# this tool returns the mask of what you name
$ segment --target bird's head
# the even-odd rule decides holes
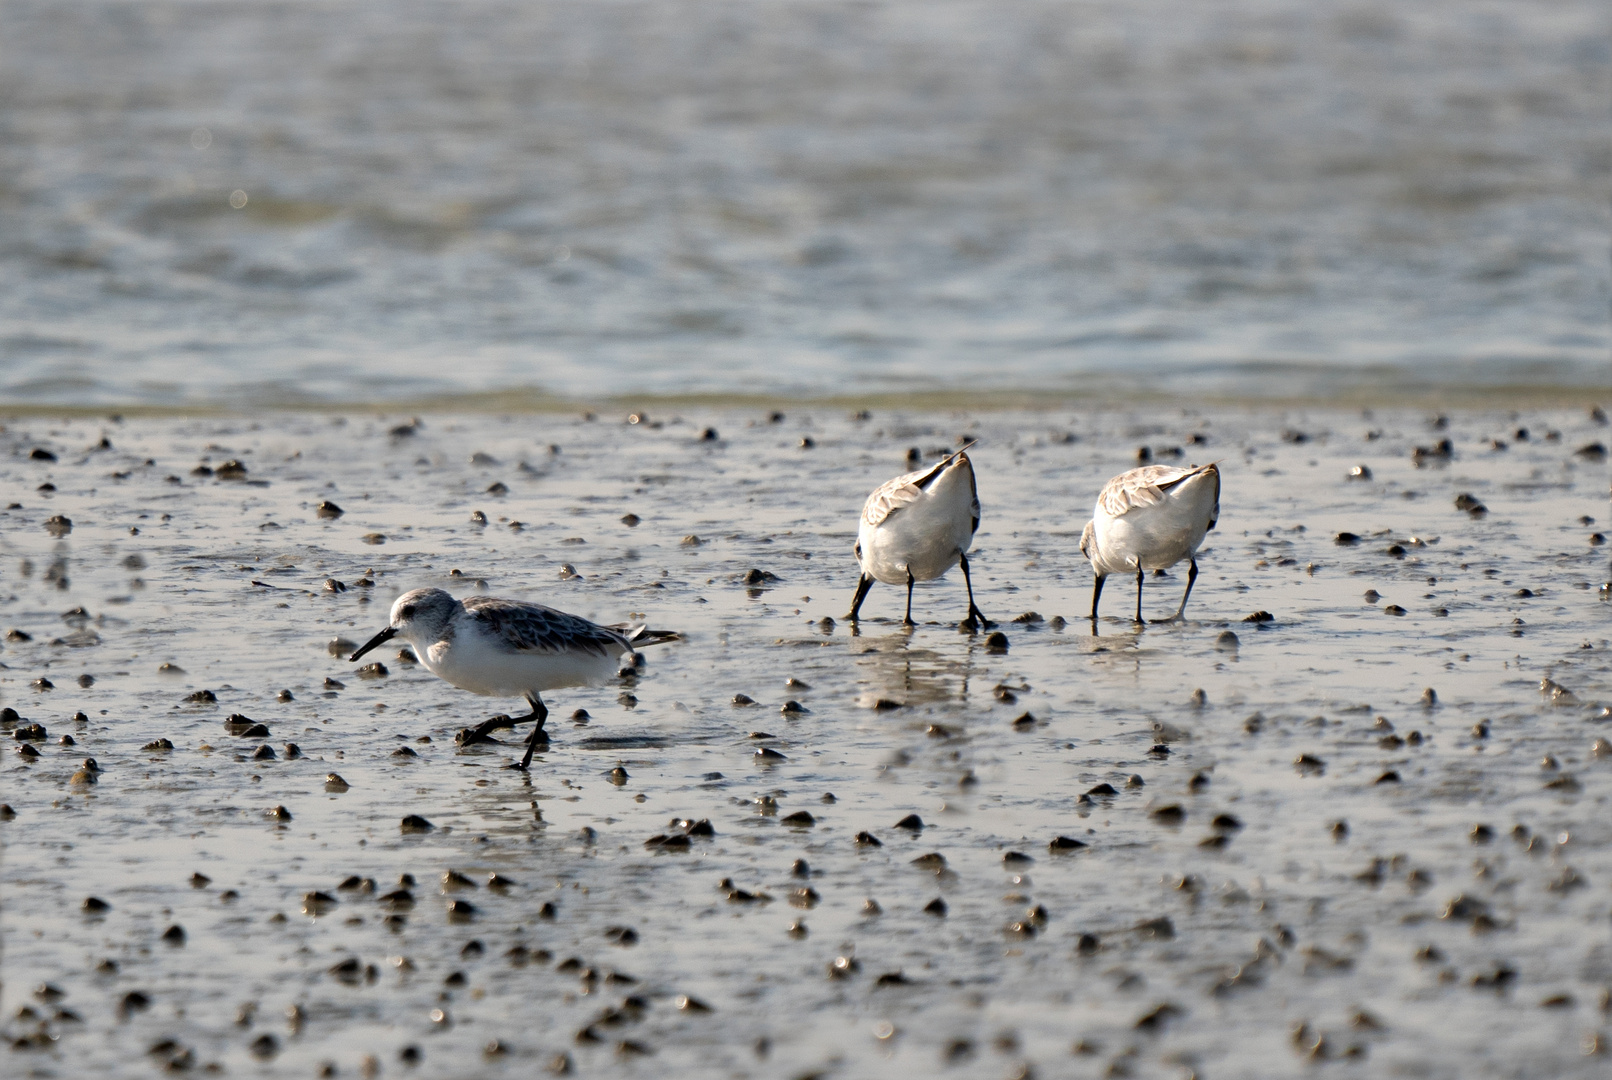
[[[449,594],[441,589],[429,588],[413,590],[398,597],[391,608],[389,625],[353,653],[349,660],[354,661],[394,637],[400,637],[414,644],[439,640],[442,636],[460,603]]]

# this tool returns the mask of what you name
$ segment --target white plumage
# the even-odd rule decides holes
[[[353,661],[395,636],[410,643],[423,667],[456,687],[484,696],[525,697],[533,711],[524,717],[496,716],[473,729],[466,729],[457,736],[461,745],[488,740],[489,732],[533,720],[536,724],[520,767],[525,770],[542,735],[547,709],[539,695],[546,690],[603,683],[619,673],[624,657],[635,658],[635,646],[677,639],[676,634],[636,625],[607,626],[539,604],[489,597],[472,597],[461,602],[440,589],[417,589],[399,596],[391,609],[389,625],[350,656]]]
[[[1079,550],[1090,560],[1095,576],[1091,619],[1097,620],[1099,599],[1107,575],[1117,573],[1136,573],[1138,586],[1136,621],[1142,622],[1141,594],[1144,571],[1166,569],[1186,558],[1190,562],[1189,579],[1179,607],[1169,621],[1180,619],[1198,572],[1194,556],[1208,531],[1214,529],[1219,513],[1220,478],[1217,463],[1200,467],[1148,466],[1131,470],[1111,479],[1098,495],[1093,518],[1084,528]]]
[[[860,518],[858,539],[854,551],[862,572],[848,619],[856,621],[862,603],[874,581],[908,586],[905,624],[912,625],[911,608],[912,587],[917,582],[941,578],[954,564],[961,567],[968,593],[968,614],[962,625],[969,629],[990,625],[973,601],[967,553],[981,516],[973,467],[966,451],[960,451],[925,469],[901,475],[880,486],[867,499]]]

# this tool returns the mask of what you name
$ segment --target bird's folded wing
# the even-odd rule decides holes
[[[1134,508],[1154,505],[1161,501],[1165,489],[1187,476],[1193,471],[1172,466],[1153,465],[1131,470],[1111,479],[1102,490],[1098,499],[1098,507],[1111,518],[1117,518]]]
[[[869,525],[878,526],[898,510],[910,504],[920,497],[922,491],[913,481],[922,474],[912,473],[891,480],[873,492],[864,506],[863,518]]]
[[[548,653],[581,652],[604,656],[627,644],[619,634],[582,618],[539,605],[511,603],[500,599],[471,597],[463,601],[464,609],[494,640],[503,642],[511,651]]]

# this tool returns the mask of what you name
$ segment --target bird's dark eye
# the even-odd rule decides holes
[[[411,620],[417,611],[413,605],[405,605],[400,611],[400,617],[404,620]]]

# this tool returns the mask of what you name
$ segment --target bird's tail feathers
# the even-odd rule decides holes
[[[636,624],[621,628],[628,640],[635,648],[650,645],[665,643],[682,640],[682,634],[672,631],[650,629],[646,624]]]

